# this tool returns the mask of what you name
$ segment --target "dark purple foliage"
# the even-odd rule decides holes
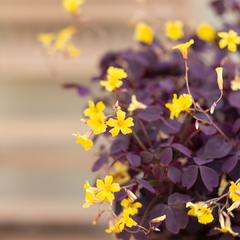
[[[127,155],[126,153],[126,157],[130,164],[134,167],[139,167],[141,163],[141,158],[137,155],[132,153],[128,153]]]
[[[185,155],[189,157],[191,157],[191,153],[188,148],[187,148],[181,144],[177,143],[173,143],[175,144],[172,144],[172,147],[176,148],[176,149]]]
[[[169,146],[168,148],[166,148],[161,152],[160,157],[160,161],[163,163],[161,164],[167,165],[171,162],[173,155],[172,150]]]
[[[189,166],[183,173],[182,178],[182,185],[185,187],[187,187],[187,189],[191,188],[196,181],[198,174],[198,167],[194,165]]]
[[[151,184],[149,184],[146,180],[140,179],[135,179],[135,181],[141,185],[143,187],[152,193],[156,192],[155,191],[153,187],[152,188]]]
[[[98,159],[94,164],[92,168],[93,173],[94,172],[97,171],[102,168],[103,165],[108,161],[109,155],[106,153]]]
[[[177,192],[169,196],[168,201],[168,205],[182,204],[187,202],[191,201],[191,197],[189,195],[185,194],[181,194]]]
[[[213,191],[213,187],[218,187],[219,182],[219,178],[216,172],[212,169],[208,167],[204,166],[200,166],[200,173],[204,184],[209,191]]]
[[[236,165],[238,160],[238,155],[236,154],[230,157],[225,160],[224,161],[223,165],[222,166],[222,172],[226,172],[227,173],[231,172]]]
[[[167,229],[171,232],[175,234],[179,233],[180,229],[185,229],[188,223],[188,215],[182,210],[178,208],[174,207],[169,207],[167,210],[166,214],[166,218],[165,222]]]
[[[150,121],[154,121],[159,120],[160,116],[160,115],[162,112],[160,108],[156,106],[149,106],[148,108],[144,109],[138,114],[139,118],[143,119],[141,120]]]
[[[182,173],[178,168],[171,166],[170,166],[168,170],[168,175],[169,179],[170,179],[175,183],[179,182],[181,181]]]

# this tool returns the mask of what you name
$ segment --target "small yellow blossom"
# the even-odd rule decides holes
[[[138,213],[138,208],[141,208],[142,206],[142,204],[138,202],[134,203],[131,199],[128,198],[127,200],[126,198],[121,201],[121,205],[126,208],[131,208],[132,212],[131,210],[131,214],[132,216]]]
[[[100,191],[96,194],[96,198],[104,201],[108,201],[108,202],[112,203],[112,202],[115,198],[112,192],[116,192],[120,191],[120,187],[118,183],[112,183],[113,179],[113,177],[108,175],[105,178],[105,184],[102,180],[98,179],[97,178],[96,184],[98,189],[99,187]]]
[[[53,33],[46,33],[44,34],[38,34],[37,39],[46,47],[50,46],[52,42],[56,37],[57,36]]]
[[[128,227],[136,226],[137,224],[133,219],[128,216],[130,215],[132,211],[131,208],[126,208],[128,209],[124,209],[122,216],[118,222],[117,221],[116,225],[120,231],[121,233],[122,231],[123,230],[125,225]]]
[[[70,42],[71,43],[66,44],[65,49],[66,50],[64,50],[67,57],[77,57],[79,56],[81,52],[80,49],[76,48],[74,44]]]
[[[100,83],[103,86],[105,86],[106,90],[111,92],[114,91],[115,91],[115,89],[120,87],[123,83],[123,82],[119,80],[127,77],[127,73],[123,70],[125,69],[117,68],[115,68],[111,66],[111,67],[108,68],[107,73],[107,81],[101,80]]]
[[[182,94],[179,98],[178,100],[176,94],[173,95],[174,97],[171,104],[168,103],[164,105],[172,112],[170,114],[170,118],[173,119],[175,115],[177,118],[181,111],[189,111],[189,107],[192,105],[191,96],[192,95],[187,94],[183,96]]]
[[[59,32],[56,40],[53,45],[56,50],[64,50],[66,46],[66,45],[71,38],[73,34],[75,34],[77,32],[77,28],[74,26],[71,26],[67,27],[63,29]]]
[[[184,36],[183,27],[183,23],[180,21],[167,21],[164,27],[164,29],[166,37],[170,38],[171,40],[176,41]]]
[[[215,227],[214,230],[218,230],[224,233],[225,233],[229,232],[234,238],[237,235],[239,234],[235,232],[234,233],[231,227],[231,223],[229,215],[226,216],[226,220],[224,222],[224,218],[222,214],[219,214],[219,220],[221,228],[219,228]]]
[[[104,133],[105,132],[107,127],[105,123],[105,117],[100,115],[94,114],[95,115],[91,115],[91,119],[87,121],[87,124],[93,129],[93,133],[97,135],[97,134],[102,133]]]
[[[125,69],[119,68],[115,68],[111,66],[110,66],[107,71],[107,75],[110,77],[113,77],[118,79],[122,79],[127,77],[127,73],[123,70]]]
[[[93,101],[91,100],[88,101],[89,106],[90,107],[84,110],[84,114],[85,116],[89,116],[97,114],[97,115],[104,116],[104,113],[102,112],[105,108],[105,106],[103,102],[101,101],[96,104],[96,107]]]
[[[130,128],[132,126],[134,126],[133,119],[134,118],[130,117],[125,120],[126,113],[121,110],[118,110],[117,113],[117,120],[110,118],[106,124],[111,127],[115,127],[109,131],[112,135],[113,137],[118,135],[118,134],[121,129],[121,132],[125,135],[133,132],[132,131]]]
[[[190,207],[191,208],[188,212],[187,214],[191,216],[197,216],[197,212],[199,208],[199,206],[208,206],[204,203],[206,202],[196,202],[198,203],[187,202],[186,204],[186,208]]]
[[[76,16],[79,12],[79,6],[83,4],[85,2],[82,0],[63,0],[62,5],[63,3],[63,8],[68,12],[73,13],[71,14],[76,14]]]
[[[190,41],[183,44],[180,44],[176,46],[172,47],[172,49],[179,49],[181,52],[183,56],[184,60],[187,60],[187,50],[194,42],[194,41],[192,38]]]
[[[240,38],[237,33],[237,32],[233,31],[235,30],[231,30],[227,33],[228,32],[219,32],[218,35],[221,39],[222,38],[219,42],[219,47],[222,48],[226,48],[224,47],[228,46],[228,50],[234,52],[238,49],[237,48],[236,44],[240,44]]]
[[[201,22],[197,28],[197,35],[200,39],[205,41],[210,42],[214,41],[216,38],[216,32],[214,28],[209,24],[205,22]]]
[[[231,84],[231,89],[234,91],[240,90],[240,76],[239,75],[235,77],[235,79],[230,82]]]
[[[237,185],[232,181],[230,182],[231,186],[229,188],[229,192],[230,192],[229,196],[232,200],[234,202],[240,200],[240,181]]]
[[[154,33],[151,27],[145,23],[144,22],[140,22],[136,24],[133,39],[137,42],[142,42],[149,45],[152,44],[154,36]]]
[[[222,71],[223,73],[223,68],[221,67],[219,67],[215,69],[217,73],[217,81],[220,92],[221,91],[223,90],[223,76]]]
[[[230,212],[235,209],[239,207],[240,205],[240,200],[233,202],[233,204],[226,210],[229,212]]]
[[[128,172],[129,167],[126,165],[120,162],[116,162],[113,167],[114,167],[114,171],[108,172],[110,173],[108,174],[113,176],[113,182],[117,182],[117,183],[121,184],[125,183],[131,179],[131,178]]]
[[[79,139],[75,142],[81,144],[85,149],[85,151],[88,151],[90,148],[91,147],[93,146],[93,142],[89,139],[89,135],[88,133],[82,136],[78,133],[77,134],[73,134],[73,136],[77,137]]]
[[[208,208],[203,206],[199,206],[199,208],[197,212],[196,213],[196,214],[198,218],[198,222],[202,224],[206,224],[212,222],[214,219],[212,214],[212,210]]]
[[[132,95],[131,101],[132,101],[129,106],[127,110],[131,113],[130,114],[137,109],[145,109],[147,106],[144,104],[138,101],[137,102],[136,95]]]
[[[105,232],[108,233],[114,232],[119,233],[120,232],[116,224],[117,223],[114,223],[112,219],[110,219],[108,220],[109,228],[110,229],[106,229]]]

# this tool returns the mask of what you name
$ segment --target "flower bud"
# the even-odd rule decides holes
[[[198,120],[196,120],[195,125],[196,130],[200,129],[199,128],[199,124]]]
[[[136,196],[133,192],[128,189],[125,190],[127,194],[130,199],[130,200],[134,202],[137,198]]]
[[[155,218],[151,220],[151,223],[157,223],[162,221],[166,219],[166,215],[162,215],[162,216]]]
[[[215,69],[217,73],[217,81],[220,92],[221,91],[223,90],[223,79],[222,75],[223,69],[222,67],[219,67]]]
[[[213,114],[215,109],[215,104],[213,104],[210,109],[210,114]]]
[[[230,212],[235,209],[239,207],[240,205],[240,200],[239,200],[235,202],[226,210],[229,212]]]
[[[113,106],[113,110],[118,109],[119,105],[119,101],[117,100],[115,104]]]
[[[155,231],[159,231],[157,232],[162,231],[160,229],[152,227],[152,229]]]
[[[88,119],[81,118],[80,121],[84,122],[82,123],[87,123]]]

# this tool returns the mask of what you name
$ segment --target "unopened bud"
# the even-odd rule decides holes
[[[235,209],[239,207],[240,205],[240,200],[239,200],[235,202],[226,210],[229,212],[230,212]]]
[[[210,113],[213,114],[215,109],[215,104],[213,104],[210,109]]]
[[[199,108],[200,108],[200,106],[198,102],[196,102],[196,107]]]
[[[136,196],[133,192],[128,189],[125,190],[127,194],[130,199],[130,200],[134,202],[137,198]]]
[[[113,110],[118,109],[119,105],[119,101],[117,100],[115,104],[113,106]]]
[[[158,231],[159,233],[160,229],[152,227],[152,228],[154,231]]]
[[[199,128],[199,124],[198,120],[196,120],[195,125],[196,130],[200,129]]]
[[[215,69],[217,73],[217,81],[220,92],[221,91],[223,90],[223,79],[222,75],[223,69],[222,67],[219,67]]]
[[[151,220],[151,223],[157,223],[162,221],[166,219],[166,215],[162,215],[162,216],[155,218]]]
[[[80,121],[84,122],[82,123],[87,123],[88,119],[81,118]]]

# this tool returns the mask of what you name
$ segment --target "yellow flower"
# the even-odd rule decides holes
[[[235,52],[237,48],[236,44],[240,44],[240,37],[236,34],[238,33],[232,30],[231,29],[228,33],[226,32],[219,32],[218,35],[221,39],[222,38],[219,42],[219,47],[222,48],[226,48],[224,47],[228,46],[228,50],[234,52]]]
[[[97,114],[97,115],[104,116],[104,113],[102,112],[105,108],[105,106],[103,102],[101,101],[96,104],[96,107],[93,101],[91,100],[88,101],[89,106],[90,107],[84,110],[84,114],[85,116],[89,116]]]
[[[50,46],[50,45],[55,38],[57,36],[53,33],[46,33],[44,34],[38,34],[37,38],[45,47]]]
[[[88,151],[90,148],[91,147],[93,146],[93,142],[89,139],[89,135],[88,133],[82,136],[78,133],[77,134],[73,134],[73,136],[75,136],[79,139],[75,142],[81,144],[85,149],[85,151]]]
[[[127,73],[123,70],[125,69],[118,68],[115,68],[111,66],[111,67],[108,68],[107,73],[107,81],[101,80],[100,83],[103,86],[105,86],[106,90],[112,92],[110,91],[115,91],[115,89],[120,87],[123,83],[123,82],[119,80],[127,77]]]
[[[202,22],[197,28],[197,36],[202,40],[209,42],[214,41],[216,38],[216,32],[214,28],[209,24],[205,22]]]
[[[113,179],[113,177],[108,175],[105,178],[105,184],[102,180],[98,179],[97,178],[96,184],[98,189],[99,187],[100,191],[96,194],[96,198],[104,201],[108,201],[108,202],[112,203],[112,202],[115,198],[112,192],[116,192],[120,191],[120,187],[118,183],[112,183]]]
[[[116,183],[122,184],[130,180],[131,178],[128,172],[128,168],[129,169],[127,165],[123,164],[120,162],[116,162],[113,167],[114,167],[114,171],[108,172],[110,173],[108,174],[113,176],[113,182],[118,182]]]
[[[171,111],[170,116],[171,119],[173,119],[175,115],[177,118],[179,114],[181,111],[188,111],[190,106],[192,105],[191,96],[192,95],[187,94],[183,96],[183,95],[180,96],[178,100],[176,94],[173,95],[174,97],[171,104],[168,103],[164,105]]]
[[[149,45],[153,42],[154,34],[154,33],[150,26],[143,22],[140,22],[136,24],[134,34],[133,39],[138,42],[142,42],[147,44]]]
[[[116,225],[120,231],[121,233],[122,231],[123,230],[125,225],[128,227],[136,226],[137,224],[133,219],[128,216],[130,215],[132,211],[131,208],[126,208],[128,209],[124,209],[122,216],[118,222],[117,221]]]
[[[75,14],[78,14],[79,12],[79,6],[83,4],[85,2],[82,0],[63,0],[62,5],[63,3],[63,8],[68,12]]]
[[[166,37],[167,37],[173,40],[174,41],[176,41],[184,36],[183,27],[183,23],[180,21],[167,21],[164,28],[165,33]]]
[[[229,196],[232,200],[234,202],[240,200],[240,181],[237,185],[232,181],[230,182],[231,186],[229,188],[229,192],[230,192]]]
[[[123,70],[125,69],[119,68],[115,68],[111,66],[110,66],[107,71],[107,75],[110,77],[113,77],[118,79],[122,79],[127,77],[127,73]]]
[[[221,91],[223,90],[223,74],[222,76],[223,68],[221,67],[219,67],[215,69],[217,73],[217,81],[220,92]]]
[[[129,199],[124,199],[121,201],[121,205],[126,208],[131,208],[132,212],[131,210],[131,215],[134,215],[138,213],[138,208],[141,208],[142,206],[142,204],[138,202],[134,203],[131,199],[127,198]]]
[[[221,228],[219,228],[215,227],[214,230],[218,230],[224,233],[225,233],[229,232],[234,238],[237,235],[239,234],[235,232],[234,233],[231,227],[231,223],[229,215],[227,215],[226,219],[224,222],[224,218],[222,214],[219,214],[219,220]]]
[[[134,118],[130,117],[125,120],[126,113],[120,110],[118,110],[117,113],[117,120],[113,119],[112,118],[108,120],[108,122],[106,124],[111,127],[115,127],[109,131],[112,135],[113,137],[118,135],[119,131],[121,130],[122,133],[126,135],[127,134],[132,132],[133,131],[129,128],[132,126],[134,126],[133,119]]]
[[[54,48],[57,50],[64,50],[66,46],[66,45],[71,38],[73,34],[75,34],[77,32],[77,28],[74,26],[70,26],[68,27],[67,27],[61,30],[58,34],[56,41],[54,43]]]
[[[192,38],[190,41],[183,44],[180,44],[176,46],[172,47],[172,49],[179,49],[181,52],[183,56],[184,60],[187,60],[187,51],[188,47],[190,47],[194,42],[194,41]]]
[[[240,76],[236,76],[234,80],[231,81],[231,89],[234,91],[240,90]]]
[[[105,232],[108,233],[114,232],[119,233],[120,232],[117,226],[116,227],[116,222],[115,225],[112,219],[110,219],[108,220],[109,228],[110,229],[106,229]]]
[[[77,57],[79,56],[81,52],[80,49],[76,48],[74,44],[72,43],[68,43],[67,45],[66,43],[65,50],[65,54],[69,57]]]
[[[90,186],[89,182],[86,180],[86,184],[84,184],[84,189],[87,189],[85,190],[92,193],[96,193],[100,190],[98,188]]]
[[[199,208],[197,212],[196,211],[196,215],[198,218],[198,222],[202,224],[206,224],[212,222],[214,220],[213,216],[211,212],[212,212],[212,210],[208,208],[203,206],[199,206]]]
[[[145,109],[147,106],[144,104],[138,101],[137,102],[136,95],[132,95],[131,101],[132,101],[129,106],[127,110],[131,113],[130,114],[137,109]]]
[[[204,203],[206,202],[196,202],[198,203],[187,202],[186,204],[186,208],[190,207],[191,208],[188,212],[187,214],[191,216],[197,216],[197,211],[199,210],[199,206],[208,206]]]
[[[97,135],[98,134],[102,132],[103,133],[105,132],[107,127],[105,123],[105,117],[97,114],[93,114],[92,116],[91,114],[91,119],[87,121],[87,124],[93,129],[93,133]]]
[[[240,200],[233,202],[233,204],[226,210],[229,212],[230,212],[235,209],[239,207],[240,205]]]

